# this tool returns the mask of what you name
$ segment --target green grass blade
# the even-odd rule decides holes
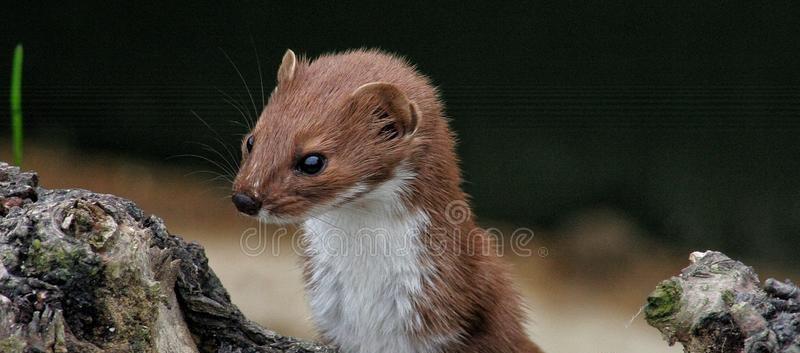
[[[12,147],[14,163],[19,166],[22,166],[23,146],[23,125],[21,89],[22,81],[23,57],[23,48],[20,43],[15,49],[13,60],[10,98],[12,126]]]

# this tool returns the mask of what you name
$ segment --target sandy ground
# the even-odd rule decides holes
[[[525,247],[532,253],[528,256],[506,255],[507,260],[514,264],[516,284],[531,308],[530,334],[547,352],[556,353],[642,353],[681,352],[680,347],[667,347],[656,330],[648,327],[641,316],[634,318],[647,295],[659,281],[673,274],[687,263],[684,257],[637,240],[635,228],[614,212],[598,211],[584,216],[573,226],[558,234],[536,235],[533,242]],[[27,147],[25,168],[37,170],[43,186],[51,188],[83,188],[105,193],[111,193],[134,200],[147,212],[159,214],[172,232],[198,242],[205,247],[212,267],[230,292],[233,300],[249,318],[281,333],[307,338],[315,338],[303,292],[299,261],[290,238],[274,243],[270,236],[242,238],[246,231],[257,226],[255,222],[237,215],[228,199],[226,190],[218,188],[219,184],[205,183],[200,175],[186,176],[189,171],[177,169],[166,164],[153,164],[122,159],[112,155],[84,155],[56,148],[39,148]],[[484,225],[496,226],[502,229],[513,229],[511,225],[485,221]]]

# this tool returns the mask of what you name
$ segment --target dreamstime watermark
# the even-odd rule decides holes
[[[472,224],[470,207],[465,201],[456,201],[448,204],[444,211],[420,227],[413,222],[388,222],[394,224],[394,228],[344,225],[339,225],[332,219],[313,218],[312,222],[316,225],[305,230],[262,224],[247,229],[240,235],[240,249],[246,256],[280,256],[282,251],[286,251],[288,245],[293,253],[327,257],[348,256],[366,257],[371,256],[384,256],[397,257],[417,255],[424,251],[427,256],[482,255],[486,256],[511,254],[522,257],[538,256],[547,257],[550,251],[545,247],[533,248],[535,236],[533,229],[524,227],[516,228],[509,232],[496,228],[483,229]]]

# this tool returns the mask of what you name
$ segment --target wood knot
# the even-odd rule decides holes
[[[99,202],[91,201],[81,198],[73,202],[64,213],[64,217],[60,225],[62,230],[67,234],[83,240],[90,244],[94,251],[104,248],[106,243],[116,231],[118,227],[117,223],[107,210]]]

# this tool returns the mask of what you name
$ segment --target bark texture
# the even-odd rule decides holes
[[[691,264],[678,275],[662,282],[649,297],[645,309],[646,318],[649,324],[659,329],[670,344],[680,342],[688,353],[800,353],[800,289],[788,280],[781,282],[770,278],[762,285],[753,269],[718,252],[708,251],[691,253],[690,258]]]
[[[18,168],[0,162],[0,352],[293,352],[297,353],[334,352],[331,348],[279,335],[247,320],[231,301],[228,294],[208,265],[203,248],[169,233],[160,218],[146,215],[130,201],[110,195],[98,194],[83,190],[50,190],[39,187],[36,174],[20,172]]]

